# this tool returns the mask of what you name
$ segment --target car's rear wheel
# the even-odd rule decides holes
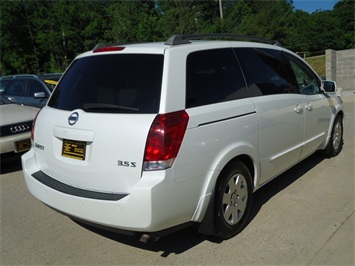
[[[331,134],[331,137],[326,148],[324,152],[327,157],[333,157],[338,155],[341,151],[343,147],[343,120],[341,115],[338,115],[335,120],[333,126]]]
[[[247,220],[250,211],[252,199],[252,193],[253,191],[250,171],[248,169],[244,164],[238,161],[232,162],[222,171],[218,180],[215,198],[215,223],[217,236],[226,239],[238,234],[243,228]]]

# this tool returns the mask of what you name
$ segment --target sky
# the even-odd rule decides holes
[[[305,11],[309,13],[312,13],[317,10],[332,10],[337,1],[338,0],[294,0],[293,3],[295,9],[299,9]]]

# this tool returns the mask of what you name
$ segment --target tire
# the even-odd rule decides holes
[[[219,177],[216,189],[215,202],[215,216],[214,222],[217,236],[223,239],[227,239],[234,236],[240,232],[244,227],[250,212],[251,207],[253,190],[250,171],[248,169],[244,164],[238,161],[229,163],[221,173]]]
[[[343,125],[343,121],[342,116],[338,115],[335,120],[333,126],[331,134],[331,137],[328,144],[324,151],[325,156],[328,157],[333,157],[338,155],[341,151],[343,147],[343,132],[344,130]]]

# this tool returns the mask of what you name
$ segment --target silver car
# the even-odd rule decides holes
[[[16,152],[14,153],[23,152],[29,150],[31,146],[31,139],[30,141],[31,134],[32,124],[35,117],[39,110],[38,108],[26,106],[21,106],[13,103],[1,95],[0,102],[0,154],[11,152]]]

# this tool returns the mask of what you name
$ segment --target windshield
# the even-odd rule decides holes
[[[163,67],[163,55],[149,54],[126,54],[118,55],[116,54],[112,55],[103,55],[80,58],[73,62],[61,80],[56,87],[50,100],[47,106],[69,111],[77,109],[81,109],[87,112],[124,113],[158,113],[160,97]]]

